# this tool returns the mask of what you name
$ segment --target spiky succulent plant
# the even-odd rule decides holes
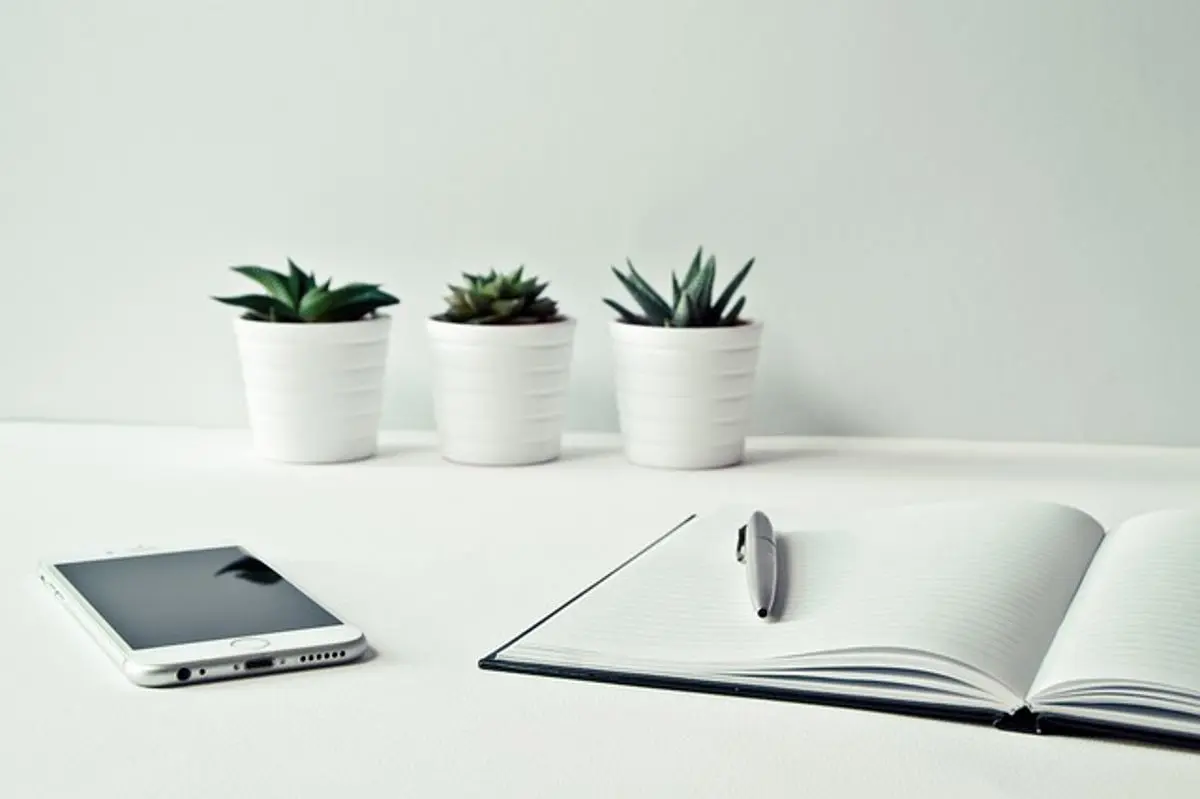
[[[314,272],[305,273],[289,258],[287,275],[259,266],[232,266],[233,271],[252,279],[265,289],[267,293],[213,298],[219,302],[244,309],[244,318],[258,321],[288,323],[324,323],[356,321],[374,315],[380,308],[398,304],[399,299],[381,290],[378,284],[350,283],[331,289],[331,279],[319,284]]]
[[[629,275],[624,274],[613,267],[613,272],[641,309],[641,315],[610,299],[604,299],[605,303],[619,314],[622,322],[639,325],[684,328],[734,326],[742,323],[740,315],[745,305],[745,296],[741,297],[726,311],[727,307],[754,264],[754,257],[743,266],[714,301],[713,295],[716,272],[716,259],[711,254],[705,262],[702,247],[698,249],[683,279],[679,280],[673,270],[671,277],[672,291],[669,304],[638,272],[628,258]]]
[[[493,269],[486,274],[463,273],[464,283],[460,285],[449,285],[450,294],[444,298],[447,308],[434,318],[446,322],[482,325],[511,325],[555,322],[561,319],[556,301],[542,295],[549,283],[541,282],[535,277],[523,277],[524,266],[504,275]]]

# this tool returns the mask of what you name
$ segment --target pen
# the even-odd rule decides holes
[[[774,529],[768,517],[760,511],[755,511],[747,524],[738,530],[737,560],[746,564],[746,576],[752,604],[759,618],[767,618],[774,602],[777,579],[776,543]]]

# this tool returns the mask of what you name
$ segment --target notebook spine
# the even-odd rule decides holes
[[[1153,730],[1113,723],[1090,722],[1058,715],[1043,713],[1038,718],[1038,732],[1048,735],[1079,737],[1116,742],[1133,743],[1170,748],[1200,753],[1200,738],[1180,733]]]
[[[624,686],[728,696],[839,707],[973,724],[998,724],[997,714],[992,711],[964,708],[948,705],[937,705],[847,696],[824,695],[819,693],[678,677],[542,664],[510,660],[493,654],[482,659],[478,664],[481,669],[537,676],[598,682]]]
[[[1000,717],[993,723],[996,728],[1004,731],[1031,734],[1041,733],[1038,716],[1026,705],[1013,712]]]

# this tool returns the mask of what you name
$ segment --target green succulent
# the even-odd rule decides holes
[[[754,265],[755,259],[751,258],[738,272],[714,301],[713,296],[716,273],[716,259],[711,254],[705,262],[702,247],[697,251],[683,279],[679,280],[673,271],[671,277],[672,290],[669,304],[638,272],[628,258],[629,275],[624,274],[613,267],[613,272],[641,309],[641,314],[635,313],[613,300],[607,298],[603,301],[620,315],[621,321],[631,324],[679,328],[734,326],[743,323],[739,316],[745,305],[745,296],[741,297],[726,311],[735,293]]]
[[[548,285],[534,277],[523,277],[523,266],[508,274],[497,273],[494,269],[486,274],[463,273],[464,285],[448,285],[450,294],[444,298],[448,308],[434,318],[446,322],[482,325],[510,325],[547,323],[562,319],[555,300],[542,295]]]
[[[331,288],[331,279],[319,284],[314,273],[303,273],[292,260],[288,259],[289,271],[287,275],[259,266],[232,266],[233,271],[252,279],[266,290],[266,294],[250,294],[228,297],[214,297],[218,302],[246,309],[243,318],[258,321],[288,323],[324,323],[356,321],[375,314],[379,308],[399,304],[399,299],[381,290],[378,284],[349,283],[337,288]]]

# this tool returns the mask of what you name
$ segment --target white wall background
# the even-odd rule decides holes
[[[604,295],[618,290],[607,267],[629,255],[660,282],[703,242],[730,271],[755,254],[748,310],[767,321],[755,431],[1200,444],[1200,2],[1069,0],[753,0],[434,0],[219,2],[2,0],[0,18],[0,417],[226,425],[244,424],[229,310],[205,298],[250,286],[225,268],[243,262],[281,266],[286,256],[337,280],[375,280],[401,295],[386,420],[391,428],[432,424],[422,317],[438,310],[444,283],[462,270],[525,264],[552,282],[552,294],[580,321],[570,423],[574,428],[615,429]]]

